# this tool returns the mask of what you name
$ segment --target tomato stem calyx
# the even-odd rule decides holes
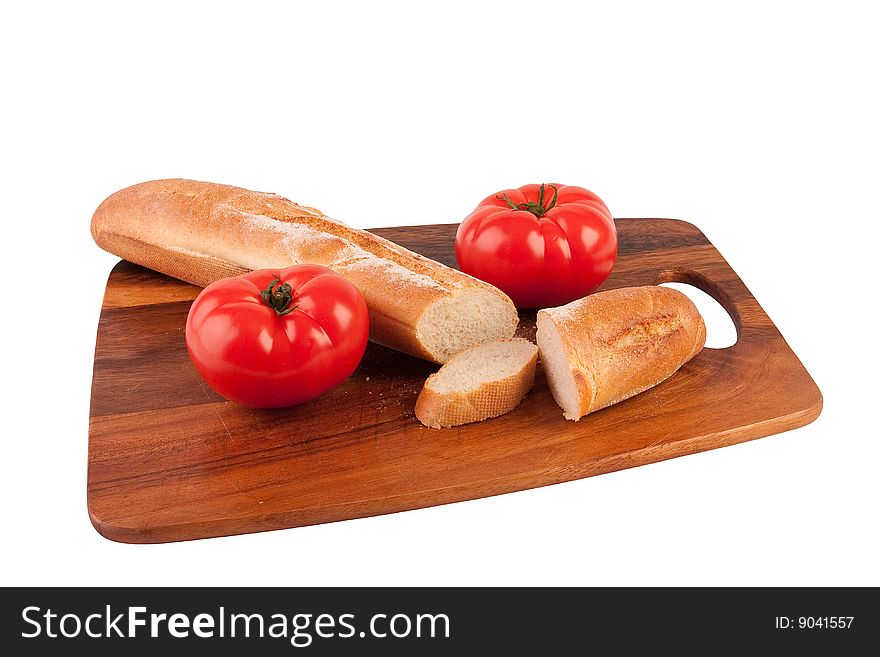
[[[541,184],[539,190],[539,198],[537,202],[530,201],[514,204],[506,193],[502,194],[501,197],[508,205],[513,210],[520,210],[530,212],[539,218],[556,205],[558,194],[558,188],[553,185],[549,185]],[[554,194],[548,206],[544,207],[545,187],[549,187],[554,190]]]
[[[267,288],[260,293],[262,300],[275,311],[278,316],[284,316],[289,314],[298,307],[298,304],[290,306],[293,300],[293,294],[292,287],[287,283],[280,283],[280,279],[276,277],[272,280]]]

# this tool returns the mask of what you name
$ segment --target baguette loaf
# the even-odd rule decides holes
[[[424,425],[435,428],[449,427],[487,419],[509,412],[514,408],[533,385],[538,352],[534,344],[524,339],[514,338],[508,340],[489,342],[473,347],[457,354],[435,373],[428,378],[416,402],[415,415]]]
[[[648,286],[616,289],[595,294],[560,307],[540,310],[537,315],[537,341],[543,366],[553,395],[567,419],[576,421],[586,414],[613,404],[651,388],[669,377],[703,348],[706,334],[704,321],[694,305],[685,295],[671,288]]]
[[[262,268],[279,268],[305,262],[327,266],[351,281],[363,294],[370,310],[371,339],[381,344],[441,364],[457,352],[484,341],[512,337],[519,319],[512,301],[499,289],[367,232],[350,227],[279,196],[225,185],[177,179],[141,183],[112,194],[97,209],[91,222],[91,232],[98,246],[122,258],[203,287],[218,279]]]

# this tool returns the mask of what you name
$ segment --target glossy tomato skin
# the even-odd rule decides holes
[[[186,342],[190,358],[207,384],[226,399],[257,408],[285,407],[308,401],[336,386],[355,370],[365,350],[369,329],[368,310],[362,295],[350,282],[327,268],[316,265],[301,265],[280,269],[264,269],[217,281],[204,289],[192,304],[186,323]],[[288,314],[281,315],[260,296],[275,279],[290,285],[292,298],[288,307],[297,306]]]
[[[456,255],[462,271],[494,285],[504,291],[519,308],[538,308],[558,306],[587,295],[603,283],[612,270],[617,254],[617,233],[611,213],[599,197],[582,187],[545,183],[541,202],[541,185],[534,184],[507,190],[489,196],[459,225],[455,242]],[[541,216],[525,208],[529,203],[542,208]],[[551,208],[555,187],[557,196]]]

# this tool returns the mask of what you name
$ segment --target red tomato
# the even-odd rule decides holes
[[[459,226],[455,242],[456,255],[462,271],[494,285],[504,291],[519,308],[534,308],[557,306],[585,296],[599,286],[610,274],[617,256],[617,232],[610,212],[598,196],[581,187],[552,184],[542,185],[533,184],[514,189],[509,189],[487,197]]]
[[[365,350],[369,329],[368,310],[362,295],[350,282],[327,268],[316,265],[300,265],[281,269],[265,269],[217,281],[204,289],[192,304],[186,323],[186,343],[192,361],[208,385],[226,399],[259,408],[283,407],[301,403],[314,398],[340,383],[355,370]]]

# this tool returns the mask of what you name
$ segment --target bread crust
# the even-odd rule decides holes
[[[318,212],[274,194],[256,192],[233,186],[179,179],[144,182],[113,193],[97,209],[91,221],[91,232],[97,245],[125,259],[202,287],[221,278],[260,268],[284,267],[300,263],[323,264],[349,279],[363,294],[370,310],[371,340],[430,361],[443,362],[417,337],[418,322],[425,310],[433,303],[468,290],[484,289],[509,306],[508,326],[499,327],[499,337],[513,336],[518,318],[512,302],[497,288],[365,231],[351,228]]]
[[[444,428],[484,420],[504,414],[514,409],[533,386],[538,355],[536,347],[532,356],[521,369],[508,377],[485,382],[471,391],[439,392],[431,388],[432,381],[438,376],[439,371],[431,375],[426,381],[417,399],[415,407],[415,415],[423,425],[433,428]],[[467,350],[451,358],[446,366],[453,364],[455,360],[465,354]],[[528,342],[520,338],[497,342]]]
[[[658,285],[615,289],[595,294],[563,306],[539,311],[539,321],[550,320],[559,334],[578,394],[578,406],[574,419],[616,403],[653,387],[668,378],[702,349],[705,343],[706,333],[704,320],[689,298],[676,290]],[[542,357],[542,363],[547,367],[547,359]]]

